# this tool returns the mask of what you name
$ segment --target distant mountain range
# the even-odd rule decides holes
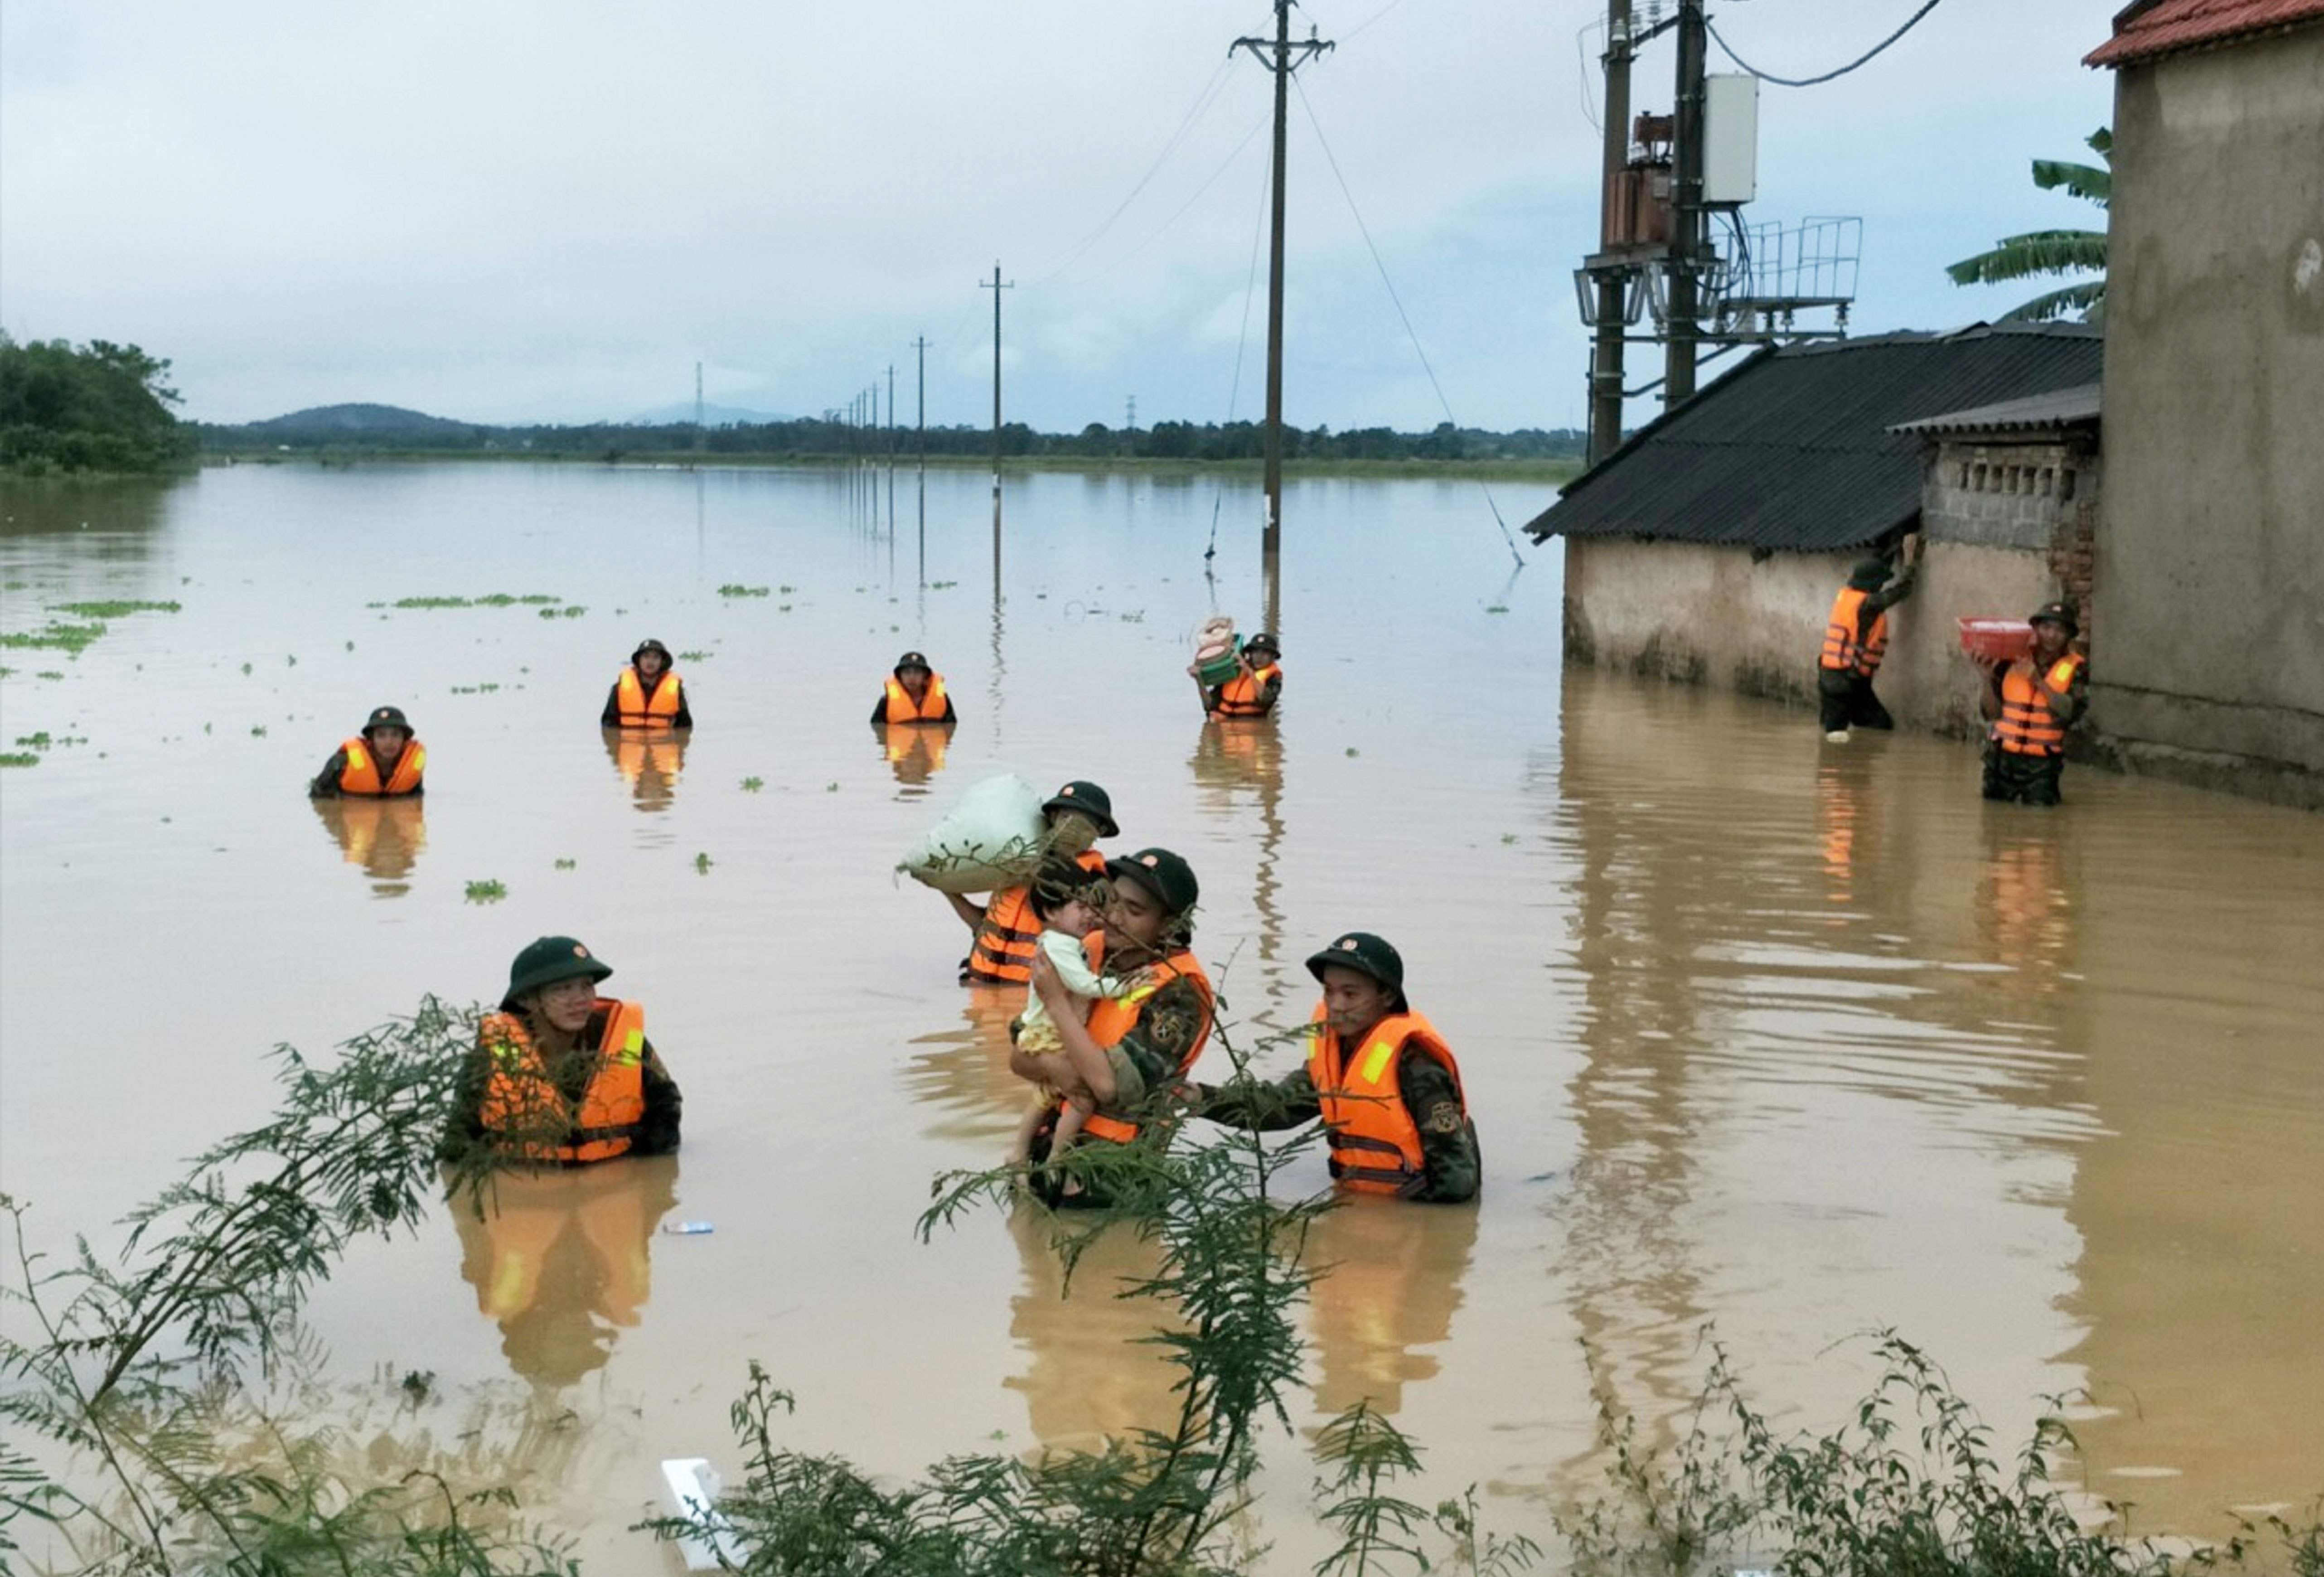
[[[706,402],[700,418],[706,426],[780,423],[795,420],[792,416]],[[623,425],[653,426],[693,422],[696,419],[695,407],[690,401],[662,405],[627,418]]]

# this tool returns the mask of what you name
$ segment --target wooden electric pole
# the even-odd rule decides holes
[[[1288,11],[1294,0],[1274,0],[1277,23],[1275,39],[1240,38],[1232,48],[1247,49],[1274,74],[1272,199],[1265,456],[1266,515],[1263,534],[1263,555],[1271,560],[1279,553],[1281,513],[1282,354],[1284,296],[1287,89],[1291,73],[1300,65],[1335,46],[1313,38],[1295,45],[1288,37]]]
[[[1604,189],[1601,202],[1601,255],[1627,244],[1629,205],[1617,200],[1628,172],[1630,129],[1630,66],[1634,55],[1630,0],[1609,0],[1608,44],[1604,60]],[[1621,271],[1607,269],[1598,272],[1591,283],[1596,294],[1594,342],[1591,364],[1587,460],[1593,466],[1609,456],[1622,442],[1627,277]]]

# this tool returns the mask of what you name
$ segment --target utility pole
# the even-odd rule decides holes
[[[1274,74],[1272,198],[1265,466],[1266,514],[1262,546],[1263,557],[1272,559],[1279,553],[1281,513],[1282,345],[1283,333],[1287,93],[1296,50],[1301,65],[1335,45],[1311,38],[1295,46],[1288,37],[1288,11],[1294,0],[1274,0],[1277,25],[1274,41],[1248,37],[1236,40],[1232,49],[1247,49]]]
[[[918,378],[917,426],[919,465],[924,470],[926,455],[925,439],[925,353],[929,345],[923,336],[913,342],[918,356]]]
[[[1706,45],[1703,0],[1679,0],[1677,24],[1677,75],[1674,156],[1673,233],[1670,249],[1665,407],[1670,410],[1691,397],[1695,391],[1699,302],[1698,274],[1705,255],[1702,198]]]
[[[1594,466],[1614,451],[1621,443],[1625,346],[1625,276],[1609,269],[1595,278],[1596,325],[1591,371],[1587,460]],[[1607,51],[1604,57],[1604,188],[1601,201],[1600,254],[1608,253],[1628,237],[1617,235],[1617,185],[1626,179],[1628,160],[1630,65],[1634,57],[1630,0],[1609,0]]]
[[[993,487],[996,499],[1001,490],[1002,417],[1001,387],[1001,290],[1013,287],[1013,281],[1003,284],[1000,264],[996,263],[992,280],[988,287],[980,281],[980,288],[991,288],[994,291],[993,382]]]
[[[695,424],[694,447],[698,454],[706,447],[705,421],[705,410],[703,392],[703,364],[697,360],[696,372]]]

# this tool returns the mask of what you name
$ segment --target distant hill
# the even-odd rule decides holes
[[[702,419],[706,426],[739,425],[762,425],[786,422],[796,419],[789,416],[706,402],[702,410]],[[618,425],[653,426],[693,423],[696,414],[692,401],[670,403],[635,414]]]
[[[401,408],[378,404],[351,403],[309,409],[272,419],[240,425],[239,431],[254,439],[281,443],[464,444],[472,441],[481,424],[461,422]]]

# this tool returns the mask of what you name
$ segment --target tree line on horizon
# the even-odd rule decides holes
[[[337,406],[244,424],[189,423],[203,452],[248,454],[251,450],[492,453],[602,459],[696,454],[713,457],[896,458],[981,459],[994,453],[994,434],[990,427],[881,428],[816,417],[697,427],[690,422],[498,426],[464,423],[384,406]],[[1527,429],[1504,434],[1447,423],[1425,433],[1401,433],[1388,428],[1283,429],[1283,452],[1286,460],[1361,461],[1569,460],[1583,456],[1587,436],[1575,430]],[[1148,428],[1117,429],[1094,421],[1073,434],[1039,432],[1025,423],[1004,423],[998,445],[1003,458],[1126,459],[1226,462],[1262,459],[1266,429],[1259,422],[1202,423],[1159,421]]]
[[[171,362],[147,355],[139,346],[94,339],[78,347],[62,339],[20,342],[0,330],[0,469],[33,476],[54,471],[147,472],[183,462],[193,451],[193,439],[171,410],[181,398],[166,382]]]

